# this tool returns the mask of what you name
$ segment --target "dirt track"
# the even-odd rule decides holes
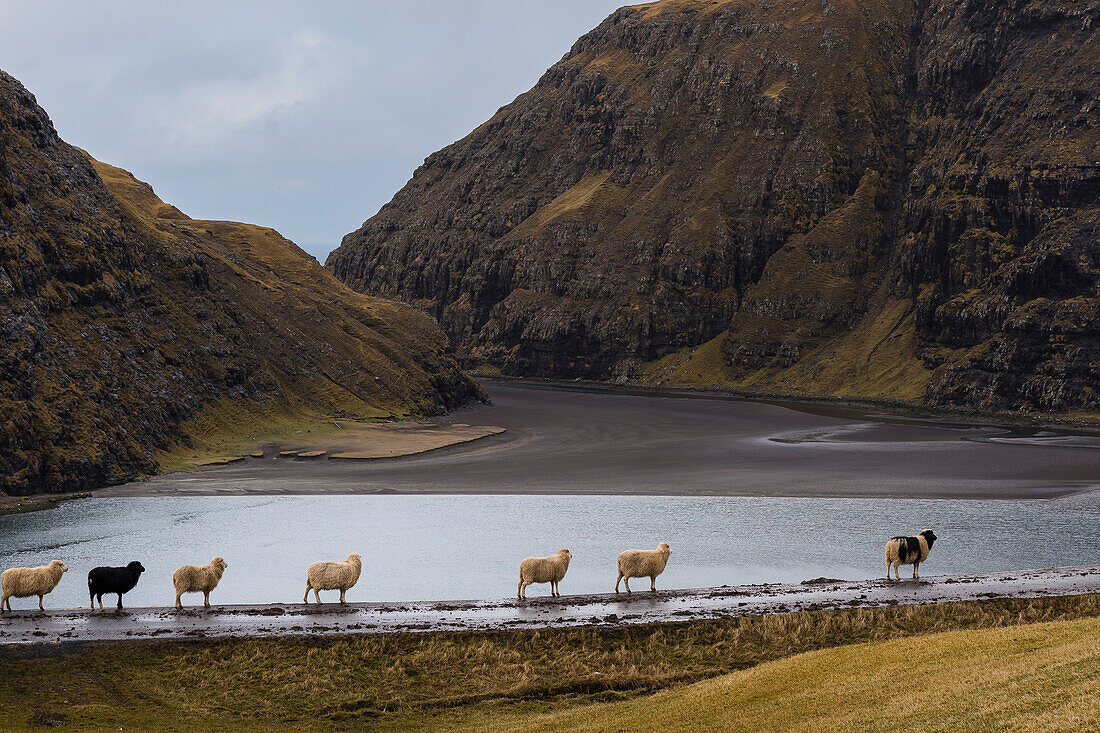
[[[949,601],[1070,595],[1100,592],[1100,565],[956,577],[929,577],[918,580],[854,582],[824,579],[793,585],[760,585],[674,591],[637,591],[630,595],[604,594],[518,600],[303,605],[299,604],[219,606],[209,609],[132,608],[122,612],[78,610],[19,611],[0,615],[0,644],[141,639],[184,639],[193,638],[505,629],[526,629],[597,624],[635,624],[826,609],[918,604]]]

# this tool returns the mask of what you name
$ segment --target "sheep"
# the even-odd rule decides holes
[[[937,537],[931,529],[926,529],[914,537],[897,536],[890,539],[885,545],[885,558],[887,569],[887,580],[891,578],[891,567],[898,580],[900,580],[899,566],[903,564],[913,564],[913,579],[919,579],[919,565],[926,560]]]
[[[88,582],[90,598],[90,609],[95,610],[95,601],[98,600],[100,609],[103,610],[102,597],[105,594],[117,593],[118,597],[117,609],[123,610],[122,595],[134,588],[145,569],[141,563],[136,560],[123,567],[97,567],[88,572]]]
[[[633,577],[651,577],[651,591],[655,591],[655,578],[663,572],[670,555],[670,547],[669,543],[661,542],[655,550],[628,550],[621,553],[617,558],[618,575],[614,592],[619,593],[619,582],[624,581],[626,592],[630,594],[629,579]]]
[[[526,587],[531,584],[549,582],[551,586],[551,596],[560,596],[558,589],[558,584],[566,574],[572,555],[568,549],[560,549],[556,554],[546,557],[528,557],[520,563],[519,580],[517,591],[517,598],[526,599]]]
[[[11,568],[3,571],[0,575],[0,587],[2,587],[2,597],[0,597],[0,610],[12,610],[10,597],[22,598],[38,595],[40,610],[44,610],[43,597],[52,591],[59,583],[64,572],[68,570],[67,566],[60,560],[53,560],[48,565],[30,568],[24,567]]]
[[[307,570],[307,583],[303,602],[308,604],[308,595],[311,589],[315,595],[316,602],[320,605],[319,590],[340,590],[340,603],[345,603],[345,592],[355,585],[361,573],[362,565],[361,556],[357,553],[351,553],[345,561],[321,561],[311,564]]]
[[[209,597],[210,593],[218,584],[227,566],[226,562],[220,557],[214,557],[209,565],[201,566],[183,565],[173,573],[173,582],[176,592],[175,607],[182,610],[181,595],[187,592],[202,592],[204,596],[204,607],[210,607]]]

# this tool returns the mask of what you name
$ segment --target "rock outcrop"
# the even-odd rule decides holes
[[[36,101],[16,80],[0,71],[0,493],[17,494],[84,489],[157,471],[157,451],[188,436],[193,419],[203,417],[202,430],[233,431],[233,421],[247,415],[256,420],[295,413],[377,415],[438,412],[481,395],[480,388],[461,372],[448,349],[446,337],[429,318],[409,307],[356,294],[326,273],[312,258],[270,229],[229,222],[194,221],[156,197],[149,186],[63,142]]]
[[[465,138],[429,157],[395,198],[332,253],[325,267],[359,291],[407,300],[435,315],[466,361],[516,375],[716,382],[772,390],[897,398],[997,410],[1098,411],[1100,302],[1098,82],[1100,3],[1071,0],[968,1],[940,0],[667,0],[621,9],[577,43],[536,85]]]

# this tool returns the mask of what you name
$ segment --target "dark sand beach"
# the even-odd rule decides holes
[[[209,470],[160,476],[99,491],[96,496],[396,493],[735,495],[827,497],[967,498],[1047,498],[1100,489],[1100,437],[1070,430],[994,425],[892,414],[880,410],[821,404],[781,403],[685,394],[643,394],[552,385],[487,382],[493,404],[470,407],[433,421],[440,425],[501,426],[506,432],[459,445],[395,459],[297,461],[268,457],[247,459]]]

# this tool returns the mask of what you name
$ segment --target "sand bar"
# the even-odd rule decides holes
[[[431,445],[437,434],[464,436],[471,429],[504,428],[504,432],[390,460],[331,460],[299,461],[252,459],[199,472],[174,474],[104,489],[96,496],[407,493],[498,494],[609,494],[742,496],[948,498],[1051,498],[1100,490],[1100,437],[1080,432],[893,415],[879,410],[826,405],[785,404],[687,395],[630,394],[612,391],[491,382],[485,384],[494,404],[467,407],[441,418],[412,425],[394,424],[384,429],[392,442],[384,450]],[[383,449],[346,440],[343,430],[337,434],[345,444],[297,447],[379,456]]]

